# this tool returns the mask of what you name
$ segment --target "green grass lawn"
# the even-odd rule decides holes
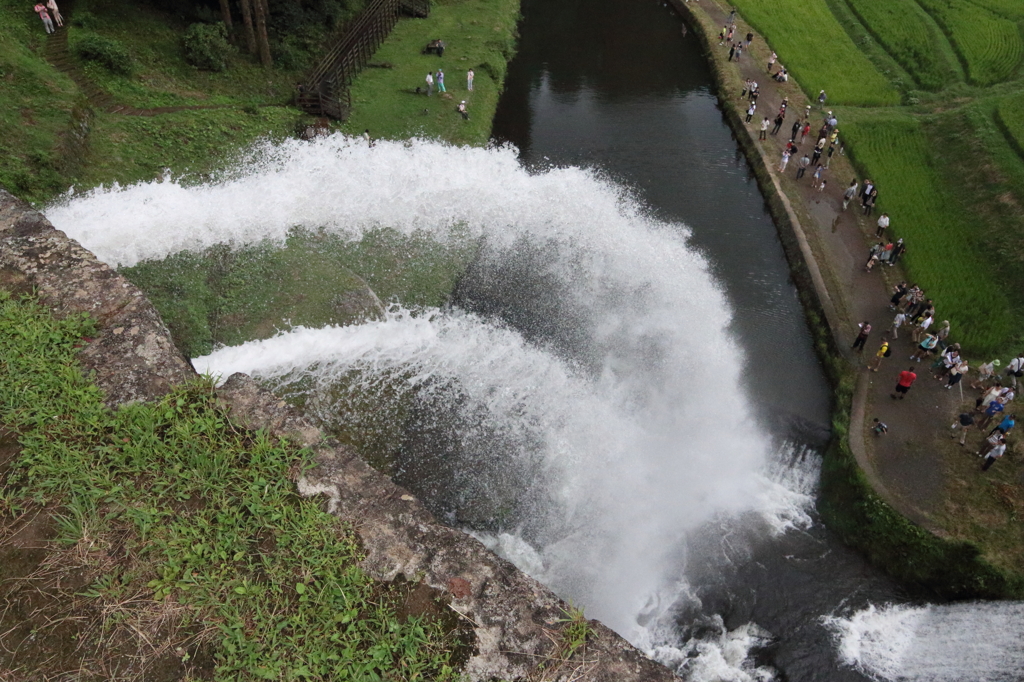
[[[248,432],[229,423],[206,380],[178,389],[160,402],[107,408],[100,391],[79,371],[75,357],[83,336],[91,335],[92,321],[79,317],[56,321],[43,307],[0,291],[0,419],[7,453],[11,433],[19,450],[5,465],[0,485],[0,537],[40,520],[54,544],[45,544],[44,570],[20,576],[18,584],[6,583],[0,616],[9,646],[0,651],[0,666],[22,679],[54,679],[67,670],[112,670],[123,664],[145,672],[144,679],[179,679],[158,674],[166,666],[179,670],[191,660],[205,661],[195,679],[253,680],[346,679],[457,680],[458,628],[434,613],[403,611],[402,587],[372,580],[359,568],[360,546],[353,530],[322,510],[320,501],[299,499],[293,480],[310,462],[309,453],[262,433]],[[20,599],[39,599],[29,615],[10,607]],[[167,642],[170,663],[159,648]],[[4,570],[19,571],[22,564],[13,563]]]
[[[28,5],[7,0],[0,0],[0,116],[0,138],[3,142],[3,152],[0,156],[0,185],[29,200],[40,201],[63,189],[65,181],[62,175],[61,141],[71,126],[71,111],[79,99],[75,85],[40,59],[37,53],[46,39],[42,23]]]
[[[734,0],[733,4],[744,18],[759,32],[779,55],[780,61],[813,100],[822,88],[828,93],[830,103],[870,106],[899,104],[901,98],[898,91],[852,41],[823,0]]]
[[[951,38],[955,48],[966,65],[970,81],[980,85],[989,85],[1011,79],[1017,75],[1024,55],[1024,38],[1021,27],[1016,21],[1002,17],[968,0],[920,0],[921,6],[935,18]]]
[[[932,155],[935,138],[927,135],[919,120],[910,115],[896,113],[862,115],[844,108],[842,130],[854,160],[879,187],[879,208],[892,216],[892,232],[910,244],[905,260],[909,276],[922,286],[935,303],[940,317],[951,320],[954,338],[977,353],[989,354],[1009,345],[1017,329],[1005,289],[990,259],[984,258],[978,240],[978,227],[949,193]]]
[[[360,73],[352,87],[353,113],[343,129],[355,135],[369,128],[373,137],[397,139],[419,136],[446,140],[459,144],[484,145],[489,140],[492,120],[504,83],[506,63],[515,51],[515,29],[519,14],[519,0],[444,0],[435,3],[428,19],[401,18],[395,29],[373,56],[372,63],[387,64],[391,68],[369,68]],[[416,87],[425,88],[425,74],[444,70],[448,95],[416,95]],[[445,39],[447,47],[443,57],[420,54],[426,43],[435,38]],[[455,110],[460,100],[466,100],[471,119],[465,122]],[[474,92],[467,92],[466,73],[471,68],[475,73]]]

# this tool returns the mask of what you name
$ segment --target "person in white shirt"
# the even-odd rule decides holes
[[[427,96],[431,96],[432,94],[434,83],[434,79],[432,73],[428,72],[425,79],[426,84],[427,88]]]
[[[887,213],[883,213],[878,220],[877,223],[876,237],[881,237],[890,224],[890,220]]]
[[[1024,353],[1020,353],[1017,357],[1010,361],[1007,367],[1006,373],[1009,378],[1009,382],[1013,388],[1017,388],[1017,378],[1024,376]]]

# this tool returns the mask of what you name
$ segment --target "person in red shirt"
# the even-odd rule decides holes
[[[899,376],[898,382],[895,388],[895,392],[891,394],[891,398],[895,399],[898,397],[902,400],[918,376],[913,372],[913,367],[909,367],[908,370],[901,372]]]

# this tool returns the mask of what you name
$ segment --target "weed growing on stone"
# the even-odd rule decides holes
[[[293,481],[308,464],[308,453],[264,433],[241,430],[226,420],[208,379],[178,388],[157,403],[106,408],[100,390],[82,375],[74,359],[82,338],[92,333],[93,322],[80,316],[57,320],[37,304],[0,291],[0,424],[17,439],[18,453],[2,469],[7,474],[0,489],[0,537],[15,537],[34,522],[49,541],[47,551],[6,575],[0,585],[0,631],[6,632],[0,667],[28,678],[76,668],[103,678],[153,678],[159,670],[205,671],[217,679],[456,679],[453,638],[436,619],[394,614],[401,589],[372,580],[359,567],[360,551],[353,530],[295,493]]]

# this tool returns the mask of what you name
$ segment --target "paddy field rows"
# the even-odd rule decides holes
[[[733,0],[732,5],[758,31],[811,100],[824,88],[839,120],[840,136],[860,175],[873,178],[879,189],[878,209],[892,216],[892,233],[910,245],[905,262],[910,277],[923,286],[935,301],[942,319],[950,319],[956,339],[975,357],[1016,352],[1024,347],[1024,245],[1024,214],[1024,4],[1015,0]]]

